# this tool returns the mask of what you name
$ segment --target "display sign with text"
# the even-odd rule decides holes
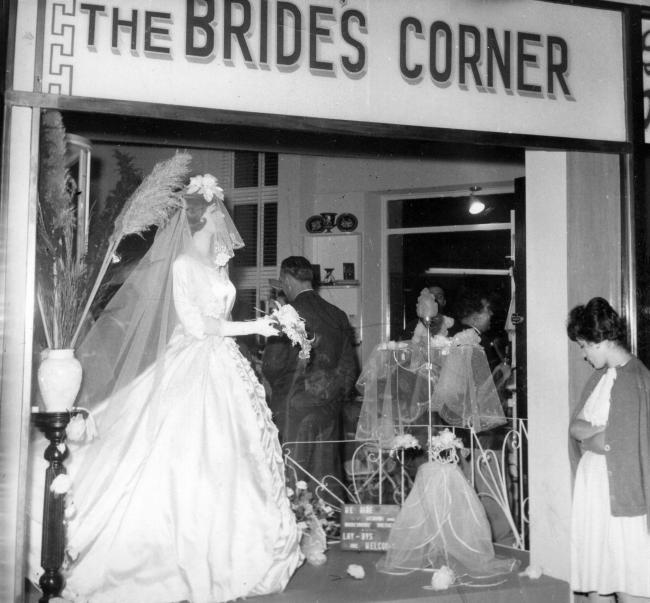
[[[371,0],[280,1],[276,0],[122,0],[104,1],[48,0],[40,4],[44,22],[42,92],[56,94],[270,114],[366,122],[615,141],[626,141],[622,23],[621,12],[532,0]]]
[[[341,549],[346,550],[371,551],[381,551],[386,550],[390,531],[400,510],[400,505],[362,505],[346,504],[343,508],[341,519]]]

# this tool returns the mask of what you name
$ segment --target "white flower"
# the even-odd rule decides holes
[[[318,566],[324,564],[327,560],[326,555],[321,551],[314,551],[306,555],[307,562],[311,565]]]
[[[70,478],[67,474],[61,473],[53,480],[50,486],[50,491],[56,494],[65,494],[70,490],[72,483]]]
[[[450,347],[452,343],[452,339],[443,335],[437,334],[430,339],[430,344],[432,348],[445,349]]]
[[[72,410],[82,411],[86,414],[85,418],[81,412],[74,414],[66,429],[67,439],[74,442],[79,442],[85,439],[88,443],[97,436],[97,431],[96,424],[90,411],[82,407],[76,407]]]
[[[438,450],[443,450],[457,448],[463,448],[462,441],[451,431],[447,428],[446,428],[431,438],[431,447]]]
[[[355,579],[361,580],[361,579],[365,578],[365,571],[362,565],[354,564],[349,564],[346,571],[348,575]]]
[[[420,448],[420,445],[418,441],[413,435],[409,434],[401,434],[395,436],[391,442],[391,446],[390,447],[393,452],[401,449]]]
[[[76,513],[76,507],[73,500],[68,496],[66,496],[66,499],[64,511],[64,515],[66,519],[71,519]]]
[[[188,194],[198,193],[202,195],[207,202],[211,202],[214,196],[215,197],[223,202],[224,196],[223,189],[218,184],[217,178],[210,174],[206,174],[202,176],[198,175],[191,178],[186,190]]]
[[[455,580],[455,575],[452,569],[447,566],[442,566],[441,568],[434,570],[431,582],[431,587],[435,590],[445,590],[453,584]]]
[[[225,252],[217,252],[215,255],[214,261],[215,265],[219,266],[223,266],[227,265],[231,258],[231,255]]]
[[[454,463],[458,461],[457,449],[461,449],[461,455],[464,447],[462,442],[453,432],[446,428],[431,438],[430,449],[433,460],[443,463]],[[442,454],[447,450],[447,454]]]
[[[81,441],[86,433],[86,422],[81,414],[75,414],[71,419],[66,429],[66,435],[68,440],[75,442]]]
[[[292,488],[288,487],[286,487],[286,494],[288,498],[290,498],[294,496],[294,492]]]
[[[533,565],[529,565],[524,571],[519,573],[519,576],[526,576],[532,579],[536,579],[540,578],[543,573],[543,569],[539,566]]]
[[[307,488],[307,484],[306,482],[302,480],[298,480],[295,485],[297,490],[306,490]]]
[[[469,328],[462,331],[455,335],[452,339],[452,343],[459,346],[462,345],[480,345],[480,337],[476,330],[472,328]]]
[[[299,353],[299,358],[308,359],[310,355],[312,341],[307,336],[304,319],[300,317],[294,307],[288,304],[286,304],[274,310],[271,315],[279,324],[281,331],[285,333],[294,346],[297,345],[302,349]]]

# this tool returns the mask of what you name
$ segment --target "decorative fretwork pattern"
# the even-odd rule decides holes
[[[53,2],[49,14],[49,20],[46,24],[47,37],[49,44],[45,49],[44,73],[47,86],[45,92],[53,94],[68,95],[73,94],[73,67],[71,59],[74,52],[75,29],[74,22],[67,17],[74,17],[76,13],[76,0],[59,0]]]

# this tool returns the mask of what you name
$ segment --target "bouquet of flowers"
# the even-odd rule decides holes
[[[309,563],[313,565],[321,565],[326,559],[324,554],[327,547],[327,538],[338,536],[340,525],[336,518],[336,510],[315,496],[308,490],[306,482],[299,479],[295,484],[295,490],[287,486],[287,495],[301,533],[301,547]]]
[[[310,355],[313,339],[309,339],[306,332],[304,319],[301,318],[293,306],[286,304],[273,310],[270,316],[276,320],[281,331],[286,334],[294,346],[299,345],[301,349],[298,356],[303,359],[308,359]]]

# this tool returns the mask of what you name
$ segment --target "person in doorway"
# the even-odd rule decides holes
[[[68,494],[68,508],[77,510],[67,522],[66,600],[130,602],[225,601],[282,591],[303,559],[299,530],[286,493],[284,465],[277,432],[262,387],[236,345],[234,336],[256,334],[267,337],[278,333],[270,316],[240,323],[229,320],[236,292],[228,276],[228,262],[243,242],[223,204],[222,190],[213,176],[193,177],[183,197],[183,205],[158,232],[153,245],[96,321],[78,350],[82,362],[104,348],[102,366],[88,364],[82,398],[93,404],[99,437],[74,448],[67,464],[72,486]],[[115,322],[127,323],[129,331],[115,334]]]
[[[480,291],[467,289],[461,292],[456,303],[456,322],[449,330],[449,336],[453,336],[465,329],[473,329],[479,336],[481,345],[485,351],[490,369],[494,370],[502,360],[489,337],[492,318],[494,314],[489,296],[481,293]]]
[[[567,332],[570,339],[578,344],[585,360],[596,370],[585,386],[570,423],[570,450],[575,477],[572,510],[571,561],[571,585],[573,592],[588,593],[590,600],[608,601],[615,592],[618,603],[650,602],[650,373],[640,360],[631,354],[626,344],[626,325],[609,303],[601,297],[595,297],[586,304],[574,307],[569,314]]]
[[[310,481],[311,476],[323,483],[340,499],[343,491],[337,484],[337,480],[342,482],[342,464],[339,447],[335,441],[341,439],[342,406],[351,398],[358,371],[356,356],[353,346],[353,332],[347,316],[343,311],[320,297],[312,287],[313,274],[310,262],[302,256],[289,256],[281,262],[280,282],[289,302],[305,321],[307,333],[313,339],[311,355],[308,360],[299,357],[298,349],[284,336],[269,338],[263,354],[263,372],[271,388],[270,406],[282,440],[287,443],[291,460],[295,461],[298,479]],[[335,480],[326,480],[329,475]]]
[[[490,297],[478,290],[466,289],[461,292],[456,302],[456,322],[449,330],[449,336],[453,337],[465,329],[472,329],[479,337],[479,344],[483,347],[493,379],[496,373],[502,376],[499,383],[504,384],[511,373],[511,369],[500,352],[497,341],[491,330],[492,318],[494,314]],[[513,536],[512,528],[504,511],[495,500],[488,496],[481,496],[482,501],[491,526],[494,542],[507,544],[511,543]],[[500,451],[509,427],[505,425],[478,434],[477,438],[482,450]],[[485,484],[480,472],[475,473],[475,488],[480,493],[490,492],[490,484]],[[475,462],[479,463],[483,460],[496,464],[501,455],[481,458],[481,449],[477,449],[479,456]],[[502,473],[508,480],[510,476],[507,467],[494,466],[492,471],[496,474]],[[494,382],[502,405],[504,404],[504,392]],[[466,446],[474,446],[476,443],[463,434]],[[463,468],[469,478],[471,474],[471,467],[463,462]]]

